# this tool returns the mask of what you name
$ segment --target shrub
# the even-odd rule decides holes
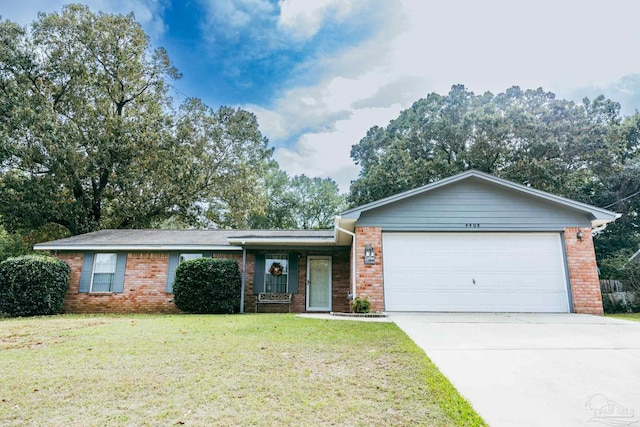
[[[626,289],[640,291],[640,266],[635,260],[629,261],[632,251],[628,250],[622,250],[617,252],[609,258],[602,260],[600,264],[600,272],[601,278],[619,280],[622,282]]]
[[[235,313],[239,311],[240,301],[241,275],[236,261],[232,260],[203,258],[183,262],[177,268],[175,281],[173,287],[175,305],[180,309],[186,312],[193,313]]]
[[[26,316],[55,314],[61,311],[69,284],[70,268],[65,262],[56,258],[40,255],[26,255],[9,259],[0,262],[0,312],[12,316]]]
[[[370,311],[370,303],[367,297],[363,298],[357,297],[351,303],[352,307],[352,311],[355,313],[369,313]]]

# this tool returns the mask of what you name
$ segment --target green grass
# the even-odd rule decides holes
[[[624,313],[622,314],[608,314],[605,316],[611,317],[634,321],[640,321],[640,313]]]
[[[44,425],[77,426],[124,425],[128,426],[291,425],[457,425],[462,426],[485,425],[481,419],[416,345],[393,324],[307,319],[291,315],[175,316],[65,316],[19,319],[0,319],[0,426]]]

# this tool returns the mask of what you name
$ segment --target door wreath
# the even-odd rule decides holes
[[[282,275],[284,269],[283,265],[278,262],[273,262],[271,266],[270,265],[269,273],[274,276],[278,276]]]

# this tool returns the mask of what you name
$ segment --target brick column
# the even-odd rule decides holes
[[[564,235],[568,269],[572,294],[574,310],[576,313],[580,313],[602,315],[603,311],[602,299],[601,295],[595,254],[591,230],[590,228],[566,228]],[[579,231],[583,232],[581,241],[577,237]]]
[[[383,279],[382,256],[382,229],[379,227],[356,227],[355,231],[356,235],[356,267],[357,271],[356,280],[356,296],[363,298],[367,297],[371,304],[371,311],[374,312],[384,311],[384,298]],[[375,265],[364,265],[364,249],[367,244],[371,244],[375,252]]]

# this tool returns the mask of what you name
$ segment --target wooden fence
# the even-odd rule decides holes
[[[604,293],[618,292],[622,292],[624,291],[624,287],[622,282],[618,280],[602,279],[601,278],[600,283],[601,292]]]

